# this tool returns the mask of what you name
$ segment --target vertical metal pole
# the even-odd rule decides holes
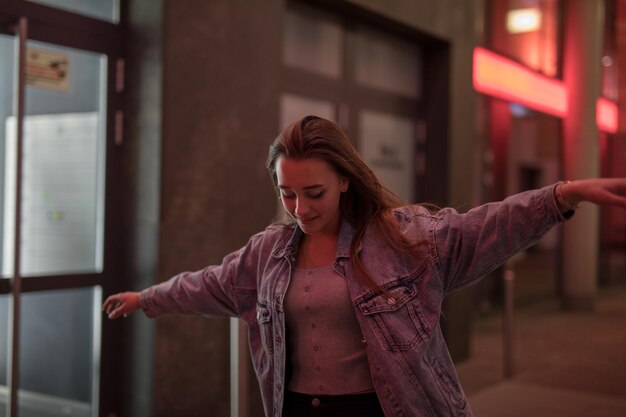
[[[239,334],[238,341],[238,363],[239,361],[238,387],[239,391],[238,398],[239,417],[250,417],[249,402],[249,391],[250,359],[248,351],[248,330],[246,325],[240,320],[238,320],[238,330]]]
[[[238,352],[239,342],[238,319],[234,318],[230,318],[230,401],[231,409],[230,417],[239,417],[239,392],[238,388],[239,384],[238,376],[239,372],[239,361]]]
[[[248,338],[246,324],[235,318],[230,318],[230,372],[231,382],[230,386],[231,392],[230,400],[231,406],[230,417],[248,417],[250,414],[249,405],[249,378],[248,376],[250,371],[249,362],[249,355],[247,345]]]
[[[504,378],[511,378],[515,372],[514,365],[514,312],[514,287],[515,275],[514,271],[510,269],[506,269],[504,275],[504,309],[503,332],[503,360]]]
[[[21,249],[20,245],[21,237],[21,205],[22,183],[22,154],[24,131],[24,122],[25,108],[24,104],[26,76],[25,70],[26,60],[26,41],[28,34],[28,19],[20,16],[18,23],[17,32],[17,79],[15,95],[16,131],[16,178],[14,244],[13,275],[11,280],[12,294],[12,305],[10,310],[11,318],[10,324],[11,328],[11,339],[9,356],[10,360],[9,375],[8,379],[10,390],[8,409],[10,417],[17,417],[18,411],[19,370],[20,320],[21,284],[20,261]]]

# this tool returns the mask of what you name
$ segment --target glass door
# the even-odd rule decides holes
[[[32,29],[41,34],[36,21],[23,17],[7,18],[0,31],[0,173],[0,385],[0,417],[99,416],[101,345],[101,306],[105,264],[105,187],[107,136],[108,54],[80,49],[28,37]]]

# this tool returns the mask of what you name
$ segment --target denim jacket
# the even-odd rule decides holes
[[[341,225],[334,269],[347,280],[348,289],[366,346],[373,384],[386,416],[409,417],[472,416],[472,412],[461,387],[439,325],[442,303],[447,294],[475,283],[517,252],[533,244],[553,226],[564,220],[555,203],[552,186],[518,194],[499,202],[482,205],[463,214],[447,207],[434,214],[419,205],[402,207],[394,211],[399,230],[409,238],[422,240],[424,244],[415,256],[408,256],[392,250],[374,229],[367,230],[362,241],[359,256],[375,282],[387,291],[382,295],[354,275],[350,261],[350,245],[355,230],[345,221]],[[166,314],[191,314],[238,317],[246,322],[249,330],[249,345],[255,370],[260,384],[266,416],[281,417],[287,366],[284,299],[294,268],[301,231],[296,225],[272,226],[253,236],[243,248],[226,256],[221,265],[209,266],[199,271],[183,273],[141,292],[140,305],[148,317]]]

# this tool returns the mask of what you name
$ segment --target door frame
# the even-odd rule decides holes
[[[0,5],[0,33],[12,36],[19,36],[20,31],[26,35],[22,45],[29,39],[107,55],[105,154],[105,162],[103,261],[102,272],[96,273],[39,276],[21,279],[19,275],[6,279],[0,279],[0,295],[13,295],[12,316],[20,310],[21,294],[40,291],[100,287],[104,296],[119,287],[121,253],[117,242],[121,233],[118,229],[121,215],[114,193],[120,177],[121,156],[120,145],[115,143],[116,114],[122,116],[123,80],[123,63],[124,15],[120,15],[120,23],[111,23],[23,0],[5,0]],[[118,395],[110,388],[115,386],[116,371],[109,341],[119,336],[120,328],[102,320],[100,349],[98,415],[107,415],[110,410],[116,409]],[[11,388],[11,402],[10,417],[17,415],[16,401],[19,384],[18,351],[8,358],[8,366],[15,371],[8,383]],[[19,346],[19,332],[20,314],[15,314],[8,328],[12,333],[11,347],[15,352]],[[21,97],[18,101],[18,132],[23,121],[25,80],[15,80],[23,85],[17,90]],[[16,247],[16,258],[20,248]],[[15,228],[19,228],[18,220]]]

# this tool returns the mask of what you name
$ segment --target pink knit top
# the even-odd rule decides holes
[[[317,395],[334,395],[370,392],[374,390],[371,378],[365,346],[362,340],[362,334],[350,301],[345,281],[331,266],[312,269],[296,269],[288,290],[285,301],[286,322],[292,373],[287,385],[288,389],[295,392]]]

